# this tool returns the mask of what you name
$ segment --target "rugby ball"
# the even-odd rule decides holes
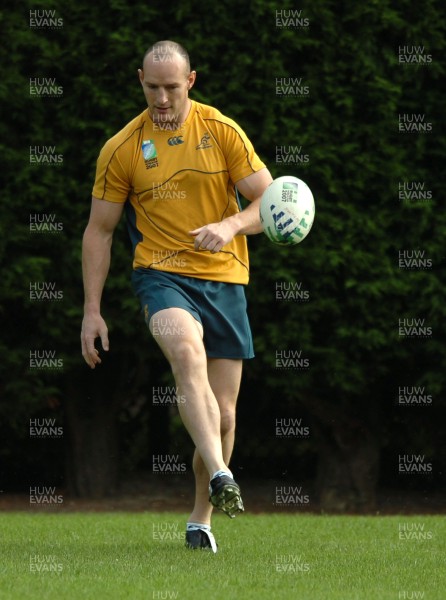
[[[260,218],[264,232],[271,242],[281,245],[295,245],[303,241],[308,234],[313,224],[315,213],[315,205],[312,192],[305,182],[293,176],[282,176],[273,180],[263,193],[260,205]]]

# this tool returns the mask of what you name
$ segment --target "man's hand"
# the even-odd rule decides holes
[[[98,350],[94,347],[95,338],[100,337],[103,349],[108,352],[109,348],[108,330],[105,322],[99,313],[91,315],[85,314],[82,325],[81,336],[82,354],[87,364],[93,369],[95,368],[96,364],[101,364],[101,361]]]
[[[220,222],[209,224],[189,232],[193,236],[195,237],[194,244],[194,248],[197,252],[200,249],[209,251],[212,253],[217,253],[227,244],[231,241],[238,231],[234,222],[230,217]]]
[[[200,249],[207,250],[213,253],[217,253],[237,235],[244,235],[257,234],[263,231],[259,213],[261,198],[265,190],[273,180],[271,175],[267,168],[262,169],[236,182],[237,188],[241,193],[249,202],[248,206],[240,212],[226,218],[220,222],[209,224],[189,232],[189,234],[195,237],[194,243],[194,247],[197,252]]]

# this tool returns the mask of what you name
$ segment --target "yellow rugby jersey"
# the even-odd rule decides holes
[[[218,222],[240,211],[235,188],[237,181],[265,167],[242,129],[232,120],[224,116],[215,108],[191,100],[191,108],[186,121],[178,128],[173,124],[174,130],[162,129],[153,122],[147,109],[106,142],[99,155],[93,192],[95,198],[125,204],[127,223],[134,250],[133,268],[150,268],[209,280],[246,284],[249,277],[249,266],[246,236],[238,235],[218,253],[194,249],[194,238],[188,232],[214,222]]]

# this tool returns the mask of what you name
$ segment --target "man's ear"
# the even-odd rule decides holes
[[[187,89],[190,90],[193,86],[195,82],[196,78],[196,71],[191,71],[187,78],[188,82]]]

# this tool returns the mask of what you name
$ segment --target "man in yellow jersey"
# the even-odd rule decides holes
[[[239,125],[213,108],[189,99],[188,93],[197,78],[185,49],[173,41],[161,41],[150,47],[145,54],[139,76],[148,107],[105,144],[98,158],[90,218],[83,239],[83,267],[85,302],[81,337],[83,357],[92,369],[102,361],[93,343],[99,336],[105,351],[109,349],[107,327],[100,313],[101,294],[108,273],[113,232],[125,208],[128,227],[134,250],[132,283],[141,303],[146,323],[170,364],[175,379],[178,397],[184,399],[178,406],[181,417],[196,447],[193,462],[196,485],[195,504],[187,524],[186,545],[191,548],[217,548],[210,530],[212,507],[217,507],[231,517],[244,510],[240,490],[228,467],[234,443],[236,401],[240,384],[243,359],[253,357],[252,339],[246,309],[244,286],[248,283],[249,269],[246,235],[260,233],[259,206],[261,195],[273,179]],[[243,210],[239,207],[237,189],[251,203]]]

